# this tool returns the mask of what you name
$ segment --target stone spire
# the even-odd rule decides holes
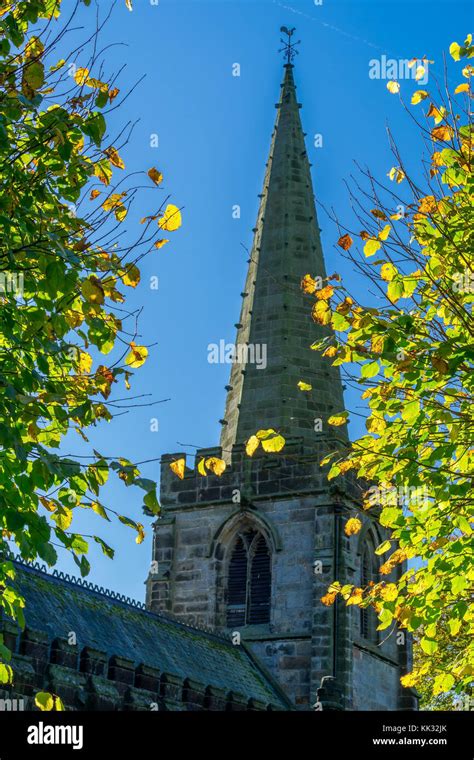
[[[264,182],[250,259],[236,341],[237,361],[232,367],[221,439],[224,454],[228,457],[234,443],[242,443],[259,429],[274,428],[287,438],[302,436],[306,445],[312,448],[318,435],[315,431],[315,419],[322,419],[324,433],[328,416],[343,409],[343,392],[338,369],[330,367],[330,360],[310,348],[311,344],[329,333],[327,328],[318,326],[310,319],[312,298],[301,292],[300,281],[305,274],[326,277],[313,191],[310,167],[300,117],[292,64],[288,62],[284,68],[284,76]],[[298,381],[310,383],[314,389],[309,393],[299,390]]]

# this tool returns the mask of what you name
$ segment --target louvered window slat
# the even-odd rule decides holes
[[[371,579],[370,574],[370,563],[367,549],[365,549],[363,556],[361,572],[361,585],[365,588]],[[365,609],[360,609],[360,629],[361,635],[365,638],[369,638],[369,611],[366,607]]]
[[[227,591],[227,627],[234,627],[249,624],[263,624],[270,621],[271,581],[271,556],[264,537],[255,531],[248,531],[239,537],[235,544],[229,564]]]
[[[229,567],[228,588],[227,625],[233,627],[245,624],[246,610],[247,584],[248,559],[247,550],[241,538],[239,538],[235,546],[231,559]]]
[[[364,589],[371,581],[376,581],[378,570],[375,564],[374,555],[375,546],[370,539],[368,544],[365,548],[363,553],[361,569],[361,585]],[[376,644],[378,640],[377,629],[377,617],[375,612],[371,607],[360,609],[360,632],[361,636],[370,641]]]
[[[250,589],[250,599],[248,615],[248,622],[252,624],[261,624],[269,622],[270,618],[271,573],[270,562],[270,554],[264,538],[261,536],[257,542],[254,554],[251,560]]]

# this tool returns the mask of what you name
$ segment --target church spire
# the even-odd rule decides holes
[[[308,446],[314,447],[318,426],[315,420],[321,419],[324,433],[328,416],[343,409],[343,392],[338,370],[331,367],[329,360],[309,348],[313,342],[328,334],[329,329],[312,323],[310,312],[310,300],[301,292],[300,281],[306,273],[322,278],[326,277],[313,191],[310,167],[301,122],[291,60],[297,52],[291,40],[293,32],[282,27],[288,38],[283,51],[287,59],[267,165],[250,259],[236,341],[236,361],[232,368],[221,438],[222,451],[228,456],[234,443],[242,443],[259,429],[274,428],[286,437],[302,436]],[[305,393],[298,388],[298,381],[309,382],[314,390]]]

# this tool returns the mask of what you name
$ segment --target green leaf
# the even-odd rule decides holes
[[[383,608],[379,615],[380,623],[377,627],[377,630],[380,631],[384,630],[390,626],[393,620],[393,614],[388,608]]]
[[[89,117],[82,125],[82,130],[85,135],[89,136],[99,148],[106,130],[106,123],[103,115],[99,112],[94,112]]]
[[[101,537],[94,536],[94,538],[95,542],[99,544],[101,547],[103,552],[108,558],[113,559],[115,553],[113,549],[100,538]]]
[[[399,277],[397,277],[388,283],[387,292],[388,298],[395,303],[397,301],[403,296],[404,292],[404,281]]]
[[[380,556],[381,555],[387,552],[391,547],[391,543],[388,539],[378,546],[375,550],[375,554]]]
[[[105,509],[99,502],[93,502],[91,505],[91,509],[102,518],[110,522],[110,518],[109,518]]]
[[[413,400],[403,405],[401,411],[401,417],[406,423],[411,425],[417,418],[420,412],[420,404],[418,400]]]
[[[70,525],[72,521],[73,515],[72,510],[67,507],[58,507],[58,508],[51,518],[61,530],[65,531]]]
[[[420,642],[421,647],[424,652],[429,655],[433,655],[437,651],[438,647],[437,641],[424,637],[423,637]]]
[[[38,708],[42,711],[52,711],[54,707],[54,701],[53,697],[50,693],[46,692],[39,692],[35,697],[35,703]]]
[[[8,685],[12,683],[13,677],[13,671],[10,666],[0,662],[0,684]]]
[[[445,692],[449,692],[453,687],[455,683],[454,675],[448,673],[444,673],[437,676],[434,681],[433,690],[434,695],[438,695]]]
[[[465,576],[461,576],[461,575],[454,578],[451,582],[451,587],[453,594],[457,595],[463,592],[468,586],[468,580]]]
[[[160,511],[160,505],[157,498],[156,489],[147,493],[144,498],[144,505],[153,515],[157,515]]]
[[[372,363],[366,364],[362,367],[361,373],[361,377],[368,378],[368,379],[374,377],[378,374],[380,368],[377,361],[373,361]]]

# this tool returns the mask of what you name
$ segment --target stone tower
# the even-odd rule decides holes
[[[328,332],[310,320],[311,300],[301,292],[300,282],[305,273],[326,277],[310,171],[291,62],[284,68],[284,75],[254,235],[236,341],[235,362],[232,367],[220,446],[198,451],[194,465],[186,469],[182,481],[171,472],[170,463],[187,455],[179,452],[162,456],[161,485],[162,515],[155,524],[153,560],[147,582],[147,604],[150,609],[171,613],[188,622],[227,632],[273,674],[298,709],[310,709],[316,701],[326,709],[413,709],[417,705],[409,692],[400,688],[399,677],[409,665],[410,645],[396,642],[393,636],[383,643],[370,614],[345,605],[324,606],[320,601],[332,579],[366,584],[376,572],[373,550],[384,534],[375,521],[367,519],[359,537],[346,538],[342,526],[358,501],[360,489],[348,476],[331,486],[320,463],[325,453],[348,439],[343,428],[335,434],[326,419],[343,408],[343,390],[338,369],[309,346]],[[275,428],[287,441],[282,453],[272,455],[257,451],[251,459],[245,455],[245,443],[257,430]],[[201,476],[196,463],[208,456],[222,457],[229,463],[223,476]],[[312,393],[299,391],[298,381],[312,383]]]

